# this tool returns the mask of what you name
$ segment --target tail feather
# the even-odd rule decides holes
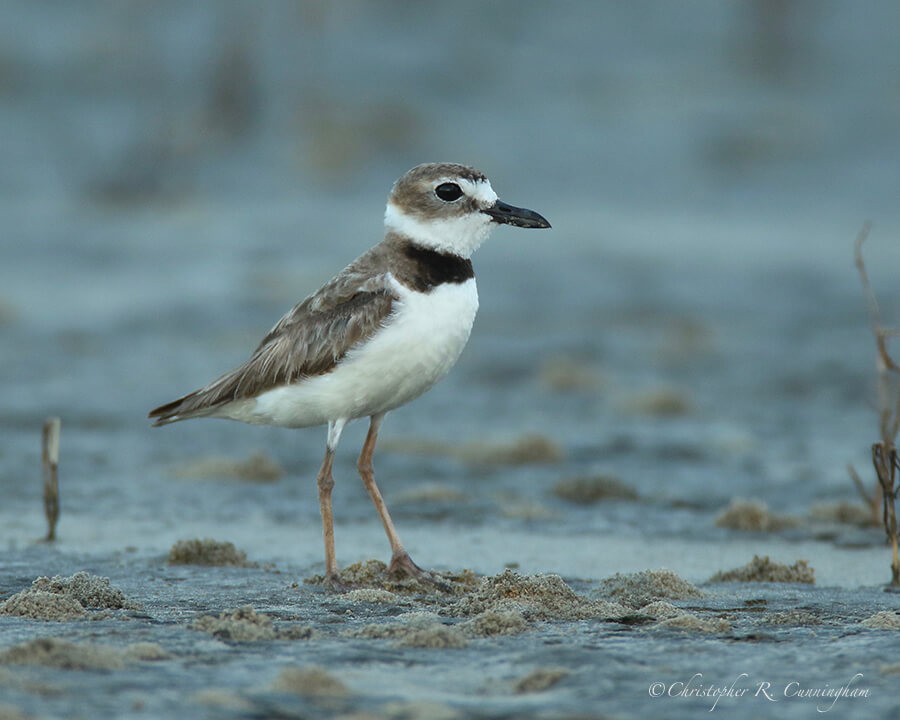
[[[192,393],[183,397],[160,406],[152,410],[148,414],[148,418],[154,419],[153,427],[156,427],[195,417],[198,413],[189,410],[185,408],[186,402],[195,397],[197,393]]]

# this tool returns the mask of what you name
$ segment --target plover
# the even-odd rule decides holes
[[[413,562],[400,540],[374,478],[372,458],[379,428],[386,414],[424,393],[448,373],[467,343],[479,303],[471,257],[497,223],[527,228],[550,228],[546,218],[531,210],[512,206],[500,201],[484,174],[460,164],[434,163],[415,166],[394,184],[386,204],[384,240],[359,257],[329,282],[295,306],[266,335],[249,360],[200,389],[149,412],[157,426],[192,418],[209,417],[296,428],[327,424],[326,452],[317,479],[325,548],[326,578],[335,589],[343,589],[335,556],[331,497],[333,460],[344,426],[353,419],[370,417],[370,424],[357,465],[359,472],[381,518],[392,552],[389,570],[435,582],[434,577]]]

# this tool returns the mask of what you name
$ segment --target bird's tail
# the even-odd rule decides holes
[[[151,410],[148,414],[148,418],[155,420],[152,426],[156,427],[207,414],[195,408],[191,408],[192,401],[197,397],[198,393],[194,392]]]

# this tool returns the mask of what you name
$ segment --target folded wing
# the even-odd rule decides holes
[[[218,378],[203,388],[150,411],[149,417],[155,419],[154,425],[161,425],[185,419],[213,414],[218,407],[233,401],[254,397],[270,389],[287,384],[301,382],[306,378],[330,372],[354,346],[364,341],[388,321],[395,297],[387,274],[369,275],[355,273],[353,266],[296,306],[281,319],[262,341],[252,356],[243,364]]]

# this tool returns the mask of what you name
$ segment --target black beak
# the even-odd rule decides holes
[[[525,228],[551,228],[550,223],[541,215],[531,210],[512,206],[504,202],[498,200],[490,207],[481,211],[492,217],[494,222]]]

